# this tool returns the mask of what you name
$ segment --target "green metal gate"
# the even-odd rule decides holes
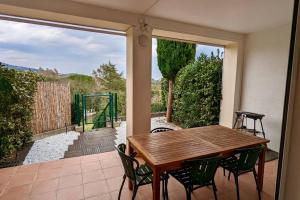
[[[117,111],[117,94],[109,92],[109,93],[86,94],[82,95],[76,94],[74,98],[75,102],[74,104],[75,108],[75,123],[83,126],[83,130],[84,132],[87,125],[92,126],[92,129],[101,128],[107,127],[110,122],[112,129],[114,126],[114,121],[117,121],[118,116]]]

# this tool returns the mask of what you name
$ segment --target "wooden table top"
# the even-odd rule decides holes
[[[194,158],[207,156],[218,153],[225,154],[239,148],[252,146],[260,144],[265,144],[269,142],[268,140],[245,133],[219,125],[211,126],[164,132],[153,134],[143,134],[131,136],[127,138],[131,146],[137,151],[138,151],[148,164],[153,167],[174,166],[174,167],[183,161]]]

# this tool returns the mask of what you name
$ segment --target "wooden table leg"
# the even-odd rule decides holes
[[[128,189],[132,191],[133,189],[133,185],[131,181],[129,179],[128,184]],[[128,154],[129,156],[132,152],[133,153],[134,150],[133,149],[130,145],[129,143],[128,148]]]
[[[259,157],[258,170],[258,180],[260,191],[264,190],[263,189],[263,185],[264,173],[265,159],[265,155],[266,147],[265,147]]]
[[[153,189],[152,187],[153,193],[153,200],[159,200],[160,198],[160,171],[157,169],[156,168],[152,169],[153,171]]]

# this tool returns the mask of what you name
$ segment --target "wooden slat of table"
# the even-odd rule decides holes
[[[236,149],[261,144],[265,144],[269,142],[268,140],[247,134],[221,126],[217,125],[215,126],[209,126],[197,128],[177,130],[177,131],[164,132],[157,134],[146,134],[135,135],[132,137],[128,137],[129,145],[137,151],[138,151],[148,164],[152,167],[154,175],[153,178],[153,199],[159,199],[160,190],[159,183],[159,174],[162,172],[177,168],[181,166],[182,161],[194,158],[207,156],[218,153],[224,154],[228,154],[232,152]],[[260,159],[258,172],[260,181],[260,187],[262,190],[263,179],[264,157],[264,151]]]

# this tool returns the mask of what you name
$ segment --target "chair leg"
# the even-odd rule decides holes
[[[224,167],[223,170],[223,175],[226,176],[225,169]]]
[[[215,184],[215,182],[213,179],[212,183],[214,195],[215,200],[217,200],[217,188]]]
[[[238,176],[237,174],[234,174],[235,181],[236,187],[237,200],[241,199],[240,198],[239,191]]]
[[[165,198],[165,181],[163,179],[162,184],[162,194],[164,200]]]
[[[231,172],[229,170],[228,180],[230,180]]]
[[[260,200],[261,200],[261,194],[260,189],[258,183],[256,171],[257,170],[253,169],[253,174],[255,179],[257,191],[258,191],[259,199]]]
[[[133,193],[132,198],[132,200],[134,200],[135,199],[138,188],[138,186],[134,185]]]
[[[186,192],[186,198],[187,200],[191,200],[191,192],[189,188],[185,188]]]
[[[168,200],[168,179],[167,179],[164,181],[165,185],[165,199]]]
[[[126,179],[126,175],[123,175],[123,179],[119,192],[118,196],[118,200],[120,200],[122,190]]]

